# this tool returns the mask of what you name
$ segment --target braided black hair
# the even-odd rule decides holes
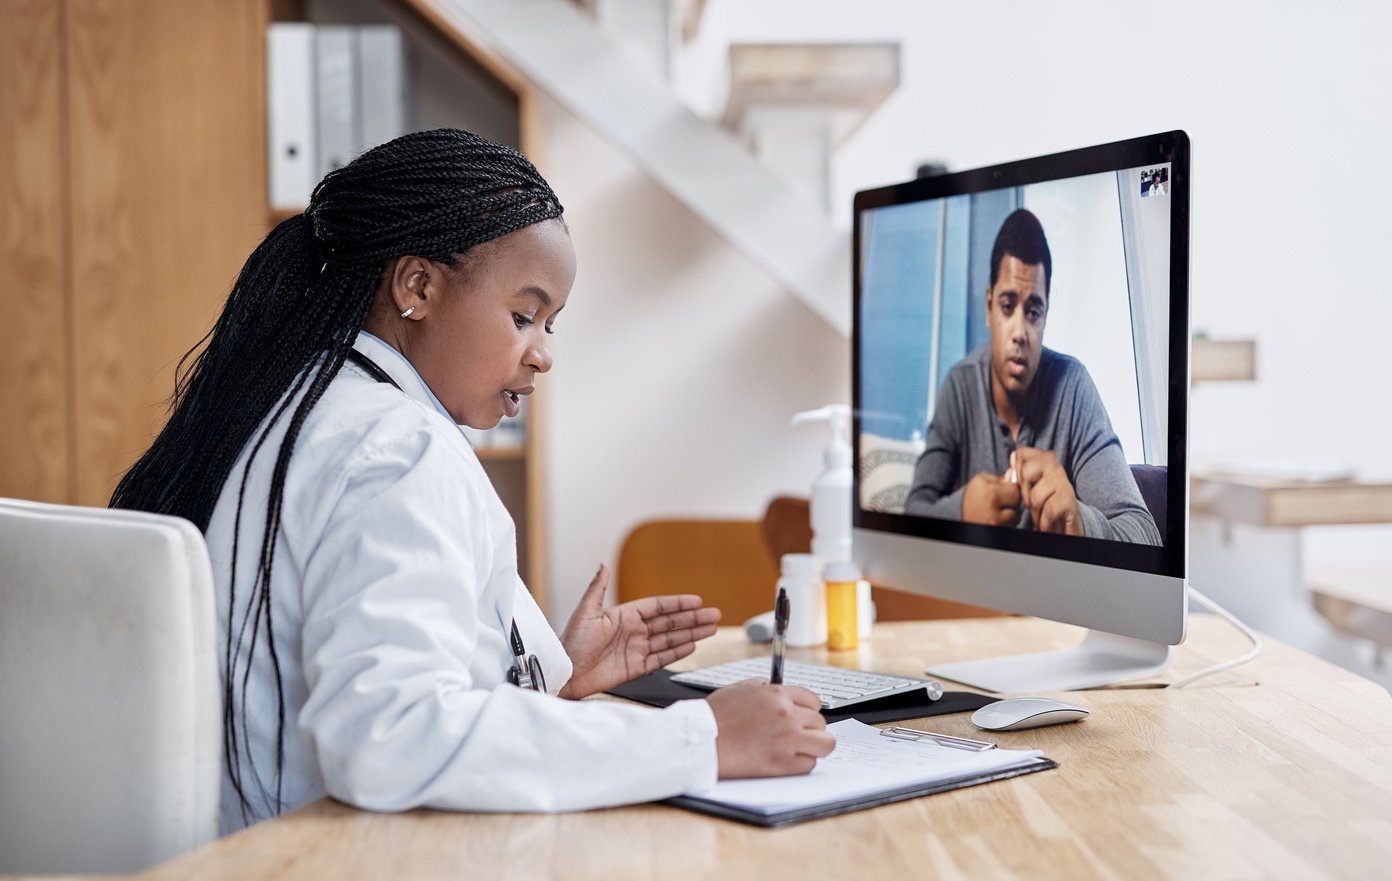
[[[240,760],[241,745],[247,738],[246,691],[257,646],[263,643],[277,686],[278,737],[273,791],[266,786],[247,750],[257,797],[272,814],[282,810],[285,707],[279,660],[272,631],[271,576],[287,469],[301,426],[341,367],[366,318],[381,277],[393,258],[415,255],[456,267],[458,256],[483,243],[562,214],[563,206],[532,164],[517,151],[461,130],[444,129],[406,135],[369,151],[326,176],[314,190],[306,212],[281,222],[248,258],[213,329],[179,362],[169,420],[150,448],[120,480],[110,506],[182,516],[205,531],[240,451],[253,444],[238,490],[225,638],[223,710],[226,766],[247,823],[254,811]],[[236,568],[244,496],[252,460],[302,390],[276,457],[256,573],[248,596],[238,608]],[[245,668],[236,670],[243,645],[249,646]]]

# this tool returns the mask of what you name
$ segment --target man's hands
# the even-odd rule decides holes
[[[987,472],[979,472],[972,477],[965,488],[962,500],[963,521],[995,526],[1015,526],[1019,520],[1022,497],[1019,486],[1007,478]]]
[[[1037,530],[1044,532],[1084,536],[1083,525],[1074,489],[1057,457],[1053,452],[1027,447],[1018,447],[1012,457],[1012,466],[1018,478],[1022,504],[1030,513]]]
[[[818,758],[830,754],[835,746],[835,737],[826,731],[826,722],[820,711],[820,701],[812,692],[798,686],[770,685],[755,679],[718,689],[707,697],[717,723],[717,741],[718,775],[721,779],[805,774],[812,770]]]
[[[601,565],[562,634],[562,643],[574,666],[573,676],[558,694],[563,697],[577,699],[609,689],[691,654],[697,641],[715,634],[720,616],[719,609],[702,607],[701,597],[693,595],[649,597],[607,608],[603,604],[609,578],[607,566]]]
[[[1019,447],[1011,454],[1011,468],[1004,477],[984,472],[974,475],[966,485],[963,495],[963,521],[998,526],[1013,526],[1018,522],[1021,510],[1029,510],[1034,525],[1039,531],[1080,536],[1084,534],[1082,521],[1073,487],[1056,455],[1052,452],[1030,447]]]

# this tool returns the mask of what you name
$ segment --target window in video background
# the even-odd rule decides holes
[[[988,341],[985,306],[991,248],[1004,217],[1021,206],[1036,214],[1044,228],[1052,256],[1052,282],[1043,345],[1079,359],[1092,376],[1129,464],[1166,465],[1168,456],[1169,199],[1145,196],[1140,175],[1147,174],[1147,193],[1158,173],[1152,166],[869,210],[862,215],[861,356],[862,477],[879,464],[891,465],[893,481],[862,481],[862,506],[875,510],[902,511],[903,496],[941,385],[954,364]],[[935,310],[939,313],[937,339],[932,333]]]

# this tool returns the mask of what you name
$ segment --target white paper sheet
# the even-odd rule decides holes
[[[977,752],[948,747],[928,739],[911,741],[882,736],[879,729],[850,718],[830,725],[826,729],[837,737],[836,750],[819,761],[810,775],[719,781],[714,787],[686,795],[766,814],[859,798],[912,785],[926,785],[1029,764],[1042,754],[1037,750],[1012,750],[994,749]]]

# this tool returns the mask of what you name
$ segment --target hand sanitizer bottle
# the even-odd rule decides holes
[[[810,503],[810,518],[813,535],[811,547],[813,556],[829,571],[834,567],[844,564],[853,566],[852,553],[852,450],[850,442],[851,412],[847,405],[834,404],[815,410],[798,413],[792,419],[794,425],[817,421],[828,422],[831,436],[824,453],[825,470],[813,482]],[[855,603],[849,623],[852,630],[842,647],[854,647],[856,639],[868,639],[876,616],[869,582],[858,579],[854,591]],[[833,582],[829,575],[826,580],[829,592]]]
[[[851,528],[852,454],[850,442],[850,408],[843,404],[832,404],[817,410],[798,413],[792,419],[794,425],[815,421],[829,422],[831,436],[824,454],[825,469],[813,482],[810,503],[810,518],[813,535],[811,550],[823,565],[852,562]]]

